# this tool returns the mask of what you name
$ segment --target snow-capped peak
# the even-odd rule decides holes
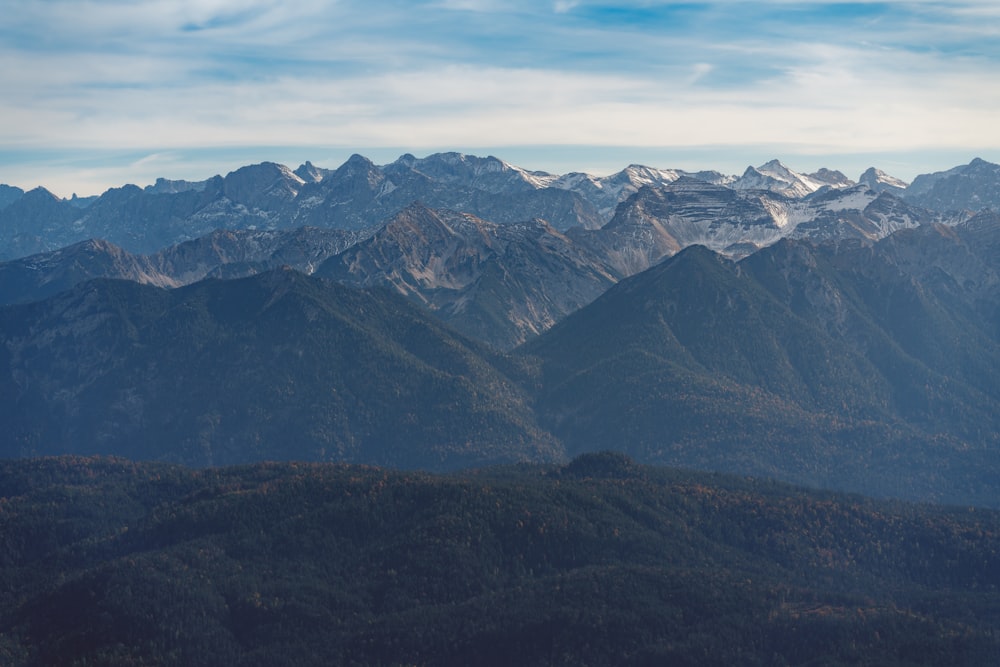
[[[739,190],[767,190],[795,198],[800,198],[817,190],[827,184],[789,169],[778,160],[774,159],[758,167],[749,167],[740,178],[733,182],[732,187]]]
[[[863,183],[877,192],[887,191],[894,192],[899,192],[907,188],[908,183],[892,176],[881,170],[874,167],[869,167],[859,178],[859,183]]]

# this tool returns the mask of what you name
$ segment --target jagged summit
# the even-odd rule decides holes
[[[711,171],[691,172],[632,164],[606,177],[577,172],[558,175],[521,168],[494,156],[480,157],[457,152],[441,152],[419,158],[407,152],[383,167],[356,153],[335,169],[323,169],[307,161],[294,170],[271,161],[249,166],[201,181],[158,179],[153,186],[112,188],[97,198],[61,200],[47,191],[24,193],[15,188],[0,188],[0,260],[52,250],[89,238],[102,237],[134,253],[149,253],[223,229],[276,230],[306,226],[357,231],[377,227],[416,200],[434,209],[461,211],[492,222],[511,225],[538,217],[562,232],[575,227],[594,231],[608,224],[621,206],[645,187],[664,190],[684,177],[765,199],[769,214],[780,229],[810,233],[799,223],[813,223],[809,197],[823,189],[848,190],[853,184],[839,171],[823,168],[809,175],[794,171],[776,158],[746,170],[739,178]],[[937,212],[941,221],[956,222],[982,209],[1000,207],[1000,168],[978,157],[962,167],[918,177],[911,186],[874,169],[864,173],[861,182],[874,191],[898,194],[909,204]],[[769,241],[734,237],[717,251],[730,248],[739,256]],[[839,236],[838,228],[826,225],[823,238]],[[862,234],[869,235],[886,225],[875,225]],[[690,182],[674,190],[698,188]],[[734,221],[728,218],[718,221],[717,228]]]
[[[975,158],[967,165],[958,166],[946,171],[917,176],[906,191],[905,196],[912,201],[920,205],[938,210],[966,210],[975,212],[985,209],[1000,209],[1000,165],[989,162],[980,158]]]
[[[856,184],[852,181],[844,174],[838,170],[832,170],[824,167],[813,173],[808,175],[813,180],[823,183],[832,187],[850,187]]]
[[[557,177],[543,172],[533,172],[512,165],[494,156],[478,157],[456,152],[446,152],[433,154],[421,159],[416,158],[410,154],[405,154],[387,167],[398,169],[402,167],[415,171],[443,183],[461,185],[469,185],[491,193],[527,191],[548,187]]]
[[[874,167],[869,167],[859,178],[859,183],[863,183],[872,189],[878,192],[888,191],[894,194],[899,194],[906,190],[907,186],[906,182],[890,175],[883,171]]]
[[[813,192],[828,184],[791,170],[777,159],[772,160],[758,167],[747,167],[742,176],[733,182],[732,187],[739,190],[767,190],[793,198],[800,198]]]
[[[294,173],[306,183],[314,183],[322,181],[325,177],[333,172],[333,170],[321,168],[316,166],[311,161],[307,161],[294,170]]]

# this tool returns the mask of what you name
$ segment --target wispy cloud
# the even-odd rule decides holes
[[[992,83],[1000,63],[997,5],[989,1],[806,2],[801,0],[680,2],[629,2],[493,0],[385,1],[374,11],[370,4],[313,0],[151,0],[141,3],[110,0],[10,0],[0,30],[0,87],[0,153],[52,155],[63,149],[135,155],[184,155],[199,147],[406,147],[413,150],[468,146],[773,146],[777,149],[835,153],[931,149],[1000,150],[1000,130],[994,120],[1000,89]],[[0,159],[0,182],[20,182],[15,158]]]

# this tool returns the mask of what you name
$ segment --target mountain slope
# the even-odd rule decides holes
[[[663,187],[644,187],[620,205],[611,221],[597,231],[572,230],[573,237],[589,245],[623,276],[632,275],[691,245],[700,245],[738,259],[785,238],[806,239],[816,241],[851,239],[878,240],[897,230],[941,221],[942,216],[908,203],[889,193],[877,193],[864,185],[824,188],[798,199],[758,189],[739,190],[688,177],[682,177]]]
[[[27,256],[41,251],[54,249],[68,245],[83,238],[66,237],[64,230],[70,227],[79,216],[79,211],[70,202],[60,199],[44,188],[39,187],[29,191],[14,199],[6,206],[0,209],[0,260]]]
[[[247,276],[285,266],[310,274],[328,258],[369,237],[376,229],[350,230],[302,227],[288,230],[217,230],[204,237],[166,248],[150,256],[150,260],[161,271],[171,276],[181,284],[188,284],[207,277],[237,278]]]
[[[786,240],[736,264],[695,246],[618,285],[521,350],[543,361],[542,421],[562,439],[570,453],[609,448],[624,450],[642,460],[767,475],[811,484],[915,498],[996,503],[1000,457],[995,445],[1000,426],[1000,389],[994,379],[1000,371],[996,297],[987,297],[995,279],[985,271],[979,284],[943,272],[949,263],[973,274],[961,228],[923,228],[896,235],[875,246],[819,247]],[[922,257],[903,272],[897,256]],[[925,276],[913,272],[915,266],[926,266]]]
[[[218,230],[204,237],[166,248],[152,255],[135,255],[105,241],[87,240],[62,249],[0,263],[0,304],[26,303],[52,296],[93,278],[116,278],[162,287],[175,287],[192,283],[209,276],[229,278],[243,277],[285,266],[311,273],[326,259],[370,235],[374,230],[343,230],[300,228],[292,230],[261,231],[243,230]]]
[[[976,212],[986,209],[1000,210],[1000,166],[977,158],[966,165],[959,166],[946,171],[918,176],[905,191],[903,196],[921,206],[943,211],[950,210],[968,210]]]
[[[167,274],[161,272],[148,258],[131,254],[112,244],[96,240],[88,240],[63,249],[6,262],[0,262],[0,304],[24,303],[39,300],[73,288],[78,284],[97,277],[111,277],[164,287],[174,287],[180,284]]]
[[[542,221],[502,224],[490,223],[467,214],[431,209],[416,203],[395,216],[373,236],[325,262],[316,273],[341,282],[363,286],[384,285],[433,310],[438,316],[465,334],[507,350],[546,329],[562,317],[599,296],[616,278],[597,257]]]
[[[19,199],[24,195],[24,191],[20,188],[2,184],[0,184],[0,209],[4,208]]]
[[[270,459],[339,460],[409,467],[443,468],[500,461],[551,459],[561,455],[551,438],[537,429],[523,392],[492,365],[480,351],[398,297],[382,291],[362,291],[334,285],[286,269],[240,280],[203,282],[169,291],[122,281],[93,281],[46,301],[0,309],[0,328],[5,345],[0,352],[0,388],[4,429],[0,442],[3,456],[35,456],[62,453],[101,453],[211,465]]]

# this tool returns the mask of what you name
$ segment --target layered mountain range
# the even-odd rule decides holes
[[[901,229],[873,243],[864,233],[821,243],[787,237],[738,261],[694,244],[627,278],[595,255],[594,230],[568,234],[540,221],[506,225],[415,204],[376,232],[319,263],[310,243],[269,245],[316,267],[311,276],[285,265],[237,280],[212,278],[174,289],[124,280],[91,280],[42,300],[0,308],[0,385],[3,456],[98,453],[211,465],[277,458],[332,460],[439,469],[507,461],[557,460],[600,449],[623,450],[640,461],[769,476],[800,483],[908,498],[1000,506],[1000,389],[994,379],[1000,374],[1000,217],[987,211],[955,225],[927,223]],[[493,347],[528,335],[531,339],[508,355]],[[119,264],[148,278],[151,264],[132,264],[124,254]],[[873,204],[893,195],[865,195]],[[527,323],[546,322],[538,335]],[[674,190],[693,185],[681,178]]]
[[[528,171],[497,160],[449,153],[377,166],[357,155],[337,169],[258,164],[200,182],[169,180],[63,201],[44,191],[0,188],[0,407],[0,663],[7,664],[841,664],[996,664],[1000,508],[1000,309],[1000,167],[981,160],[904,183],[872,167],[855,182],[829,168],[802,175],[774,160],[736,176],[631,166],[609,177]],[[918,506],[856,494],[920,501]],[[851,494],[785,486],[776,480]]]
[[[92,277],[119,277],[159,286],[181,286],[209,276],[240,277],[286,265],[311,274],[330,260],[323,273],[352,285],[385,285],[430,308],[462,332],[507,350],[543,331],[618,280],[648,268],[688,246],[698,244],[737,259],[784,238],[815,240],[880,239],[896,230],[936,222],[955,223],[972,215],[969,211],[942,212],[912,204],[901,182],[871,168],[857,184],[831,169],[803,176],[774,160],[734,178],[714,172],[689,173],[633,165],[604,179],[583,174],[559,176],[516,168],[495,158],[479,158],[451,153],[419,159],[407,155],[382,168],[357,155],[334,171],[306,163],[295,170],[269,163],[245,167],[225,176],[198,182],[160,180],[144,189],[132,186],[111,190],[93,201],[57,199],[42,190],[4,189],[7,205],[0,204],[0,237],[8,239],[7,252],[17,255],[23,247],[54,246],[81,237],[72,245],[0,263],[0,303],[24,302],[47,296]],[[989,200],[990,165],[978,159],[966,167],[917,180],[922,183],[960,179]],[[163,248],[162,242],[204,234]],[[156,248],[140,255],[135,249]]]
[[[800,223],[812,220],[808,208],[796,205],[813,194],[860,185],[866,190],[900,196],[911,205],[931,210],[945,221],[962,218],[963,212],[995,207],[1000,167],[979,159],[948,171],[918,177],[911,186],[872,168],[855,183],[839,172],[827,169],[806,175],[793,171],[776,160],[748,169],[739,178],[712,171],[696,173],[632,165],[618,173],[602,177],[579,173],[557,175],[522,169],[492,157],[485,158],[442,152],[421,159],[408,154],[382,167],[357,154],[335,169],[322,169],[308,162],[294,170],[272,162],[246,166],[227,174],[196,182],[161,179],[146,188],[129,185],[109,190],[98,197],[59,199],[41,187],[26,192],[6,185],[0,192],[0,259],[13,259],[96,238],[108,241],[134,253],[151,254],[167,246],[198,238],[219,229],[278,230],[310,226],[328,229],[361,229],[380,225],[417,200],[430,208],[457,210],[496,223],[518,223],[540,217],[561,232],[570,228],[599,229],[621,214],[618,208],[645,188],[660,190],[683,178],[735,191],[747,201],[764,194],[766,206],[776,206],[775,216],[789,215],[788,234]],[[856,202],[841,210],[862,211],[867,204]],[[795,210],[789,214],[780,209],[789,205]]]
[[[37,456],[62,450],[85,454],[99,450],[135,458],[175,460],[194,465],[220,465],[268,459],[342,460],[410,467],[435,467],[556,458],[562,455],[553,438],[536,427],[526,390],[506,376],[489,351],[455,334],[430,315],[386,290],[360,291],[312,278],[288,268],[238,280],[208,280],[171,291],[125,281],[95,280],[41,302],[4,309],[0,315],[3,338],[0,417],[6,432],[1,450],[4,456]]]
[[[261,164],[203,182],[161,181],[144,189],[128,185],[92,200],[61,201],[41,191],[2,190],[4,233],[27,229],[46,243],[57,243],[64,231],[105,233],[69,246],[0,263],[0,395],[3,407],[0,452],[6,456],[100,453],[205,465],[293,458],[443,469],[500,462],[558,460],[599,449],[624,450],[640,461],[771,476],[794,482],[911,498],[1000,505],[1000,392],[994,379],[1000,372],[1000,224],[995,213],[959,204],[991,201],[997,169],[983,160],[904,184],[872,168],[856,184],[834,170],[801,175],[774,161],[735,177],[631,167],[609,178],[529,172],[493,158],[443,154],[421,159],[407,156],[380,168],[357,155],[336,170]],[[106,239],[117,234],[138,245],[196,232],[204,235],[141,254]]]

